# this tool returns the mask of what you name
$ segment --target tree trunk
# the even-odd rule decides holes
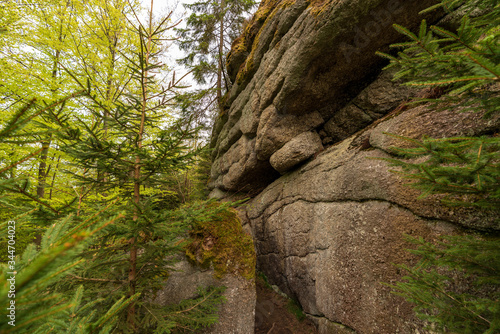
[[[220,16],[221,14],[220,20],[219,43],[218,67],[217,76],[217,82],[216,86],[217,92],[217,100],[219,107],[221,107],[222,95],[222,83],[223,69],[224,37],[224,22],[225,0],[221,0],[220,5]]]
[[[151,6],[149,14],[149,29],[147,37],[147,43],[141,72],[141,118],[139,130],[136,143],[138,149],[142,149],[142,142],[144,133],[148,96],[147,86],[149,61],[152,50],[152,26],[153,22],[152,20],[153,0],[151,0]],[[130,239],[129,278],[129,297],[132,297],[136,292],[137,268],[137,256],[138,252],[136,236]],[[141,198],[140,187],[141,183],[140,179],[141,175],[141,159],[138,154],[135,159],[134,172],[134,201],[138,206]],[[127,319],[129,330],[134,331],[135,329],[135,303],[131,303],[128,309]],[[134,213],[133,220],[134,222],[138,220],[139,213],[137,207]]]
[[[106,89],[105,98],[106,102],[110,102],[113,84],[113,79],[115,67],[116,59],[116,50],[118,39],[116,32],[113,36],[108,36],[109,49],[110,53],[111,61],[111,65],[109,69],[107,74]],[[104,109],[103,116],[103,121],[104,139],[107,140],[108,138],[108,127],[109,129],[108,120],[109,116],[110,116],[108,111],[109,105]],[[106,183],[108,179],[108,174],[103,172],[102,176],[99,172],[96,179],[100,180],[104,183]],[[107,196],[107,192],[103,192],[102,195]],[[108,31],[108,35],[112,32]]]
[[[50,137],[48,141],[46,141],[42,142],[42,149],[40,158],[41,160],[39,165],[38,174],[37,197],[39,198],[43,198],[45,194],[46,183],[47,173],[47,162],[48,154],[51,142]]]
[[[52,199],[53,188],[55,183],[56,174],[58,171],[60,161],[61,157],[61,155],[59,155],[57,161],[54,172],[53,173],[51,184],[49,195],[49,199]]]
[[[48,175],[47,166],[47,162],[48,154],[51,143],[51,135],[46,141],[42,141],[42,149],[40,157],[41,160],[39,166],[38,175],[37,198],[43,198],[45,194],[46,183],[47,173]],[[61,54],[61,50],[56,49],[53,60],[52,69],[52,78],[55,82],[58,76],[58,72],[59,62]],[[64,21],[61,19],[59,27],[59,34],[58,39],[61,43],[63,40],[63,27]],[[54,96],[56,94],[57,88],[51,90]]]

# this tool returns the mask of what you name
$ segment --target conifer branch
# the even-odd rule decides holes
[[[92,278],[88,278],[82,277],[75,275],[71,274],[67,276],[80,280],[88,281],[103,282],[107,282],[125,284],[129,282],[126,280],[118,280],[106,279]]]
[[[60,214],[60,211],[52,207],[52,206],[36,197],[30,194],[24,189],[18,186],[16,186],[16,189],[10,188],[6,188],[6,190],[7,190],[19,193],[25,196],[38,203],[47,208],[58,215]]]
[[[38,314],[34,317],[32,317],[25,321],[19,322],[21,323],[16,323],[16,326],[11,328],[4,331],[4,333],[9,333],[19,330],[19,329],[29,325],[30,324],[38,321],[45,318],[45,319],[52,315],[57,314],[65,310],[69,309],[74,306],[70,303],[68,303],[56,308],[51,308],[48,310],[44,312],[42,312]]]
[[[34,152],[33,152],[24,158],[0,170],[0,175],[11,169],[24,162],[39,154],[43,149],[44,148],[40,148],[40,149]]]
[[[209,299],[212,295],[216,293],[216,290],[214,290],[207,295],[203,297],[204,298],[192,306],[186,309],[185,309],[175,312],[176,314],[180,314],[188,312],[196,308],[203,303]]]
[[[467,54],[467,57],[484,69],[489,72],[493,74],[495,77],[493,80],[497,81],[500,80],[500,75],[484,65],[483,63],[479,62],[479,60],[475,58],[470,54]],[[493,78],[489,78],[490,80]]]

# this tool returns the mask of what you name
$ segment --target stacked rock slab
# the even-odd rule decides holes
[[[295,137],[287,143],[270,157],[270,162],[274,169],[281,173],[285,173],[286,172],[298,164],[306,160],[316,153],[322,150],[323,147],[320,136],[315,132],[305,132]]]

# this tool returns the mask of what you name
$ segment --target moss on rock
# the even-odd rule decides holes
[[[254,73],[255,67],[254,56],[255,51],[259,42],[259,36],[267,22],[275,15],[283,9],[296,3],[296,0],[263,0],[258,9],[246,26],[241,36],[234,40],[231,47],[231,51],[228,53],[226,63],[232,82],[236,81],[240,84],[244,83]],[[309,0],[309,6],[313,14],[317,16],[331,6],[333,0]]]
[[[227,60],[226,64],[228,69],[229,69],[231,80],[236,80],[240,83],[246,78],[253,68],[252,56],[252,52],[255,48],[258,42],[258,37],[265,23],[273,12],[287,4],[294,2],[296,0],[263,0],[260,5],[257,11],[250,20],[243,32],[242,35],[235,40],[232,45],[231,50],[227,56]]]
[[[250,280],[255,278],[256,257],[252,237],[243,231],[237,212],[226,204],[214,203],[210,203],[206,205],[207,212],[210,212],[206,219],[194,222],[189,233],[191,241],[185,247],[186,254],[189,260],[202,267],[208,268],[212,265],[215,271],[216,277],[221,278],[227,273],[237,274],[245,278]]]

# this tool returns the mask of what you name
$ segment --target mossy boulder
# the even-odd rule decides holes
[[[189,243],[185,247],[186,255],[191,262],[204,268],[213,267],[216,278],[220,278],[229,273],[243,277],[249,280],[253,280],[255,276],[256,257],[253,242],[251,236],[244,232],[236,210],[230,208],[225,204],[213,203],[206,209],[213,213],[206,219],[193,222],[192,227],[189,233],[190,239]]]
[[[224,287],[222,294],[225,301],[219,308],[217,323],[201,332],[207,334],[234,333],[254,333],[254,314],[256,303],[255,268],[256,258],[252,238],[244,232],[236,212],[228,203],[202,202],[192,204],[185,210],[184,220],[190,221],[191,227],[185,246],[185,256],[180,255],[180,260],[174,266],[163,289],[158,292],[156,302],[163,305],[175,304],[187,299],[199,298],[198,288],[208,289]]]

